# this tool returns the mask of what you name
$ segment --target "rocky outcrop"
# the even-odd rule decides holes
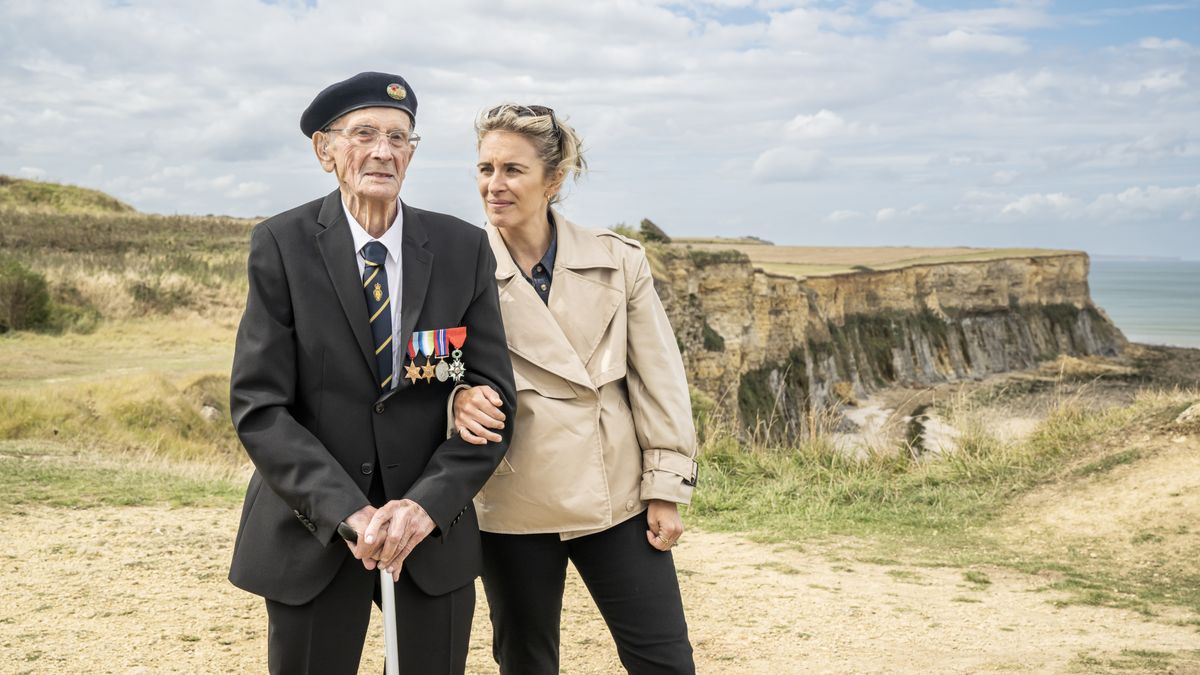
[[[693,387],[733,412],[741,424],[790,437],[805,431],[810,414],[840,398],[861,397],[891,384],[920,385],[973,378],[1026,368],[1059,355],[1115,355],[1124,343],[1123,335],[1091,301],[1088,288],[1088,257],[1080,253],[911,266],[887,271],[870,270],[802,279],[768,273],[755,268],[744,254],[734,251],[702,251],[675,245],[652,247],[656,286],[674,326]]]

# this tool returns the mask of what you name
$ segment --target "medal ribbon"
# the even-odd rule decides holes
[[[446,335],[451,345],[456,349],[461,349],[467,337],[467,329],[465,326],[455,327],[456,328],[445,329]]]
[[[419,333],[419,344],[420,352],[427,357],[431,357],[435,355],[436,344],[435,335],[436,331],[423,331]]]
[[[447,329],[438,329],[436,332],[436,356],[439,358],[443,358],[448,355],[449,351],[447,343]]]
[[[416,345],[417,339],[417,335],[415,332],[410,338],[407,347],[407,353],[411,361],[417,354],[417,349]]]

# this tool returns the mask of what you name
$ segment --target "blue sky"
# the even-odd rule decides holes
[[[473,115],[500,101],[547,104],[568,116],[585,138],[592,173],[572,189],[563,210],[578,223],[599,227],[651,217],[671,234],[757,236],[788,244],[1038,246],[1083,249],[1093,253],[1200,257],[1200,0],[1153,2],[878,0],[861,1],[713,0],[708,2],[503,0],[390,3],[218,0],[204,3],[0,0],[0,124],[0,173],[80,184],[105,190],[148,212],[271,215],[333,189],[298,129],[298,115],[322,86],[365,69],[404,74],[420,100],[419,128],[424,138],[403,190],[406,202],[483,222],[474,183]]]

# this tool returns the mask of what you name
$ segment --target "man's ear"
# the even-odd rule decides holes
[[[316,156],[323,169],[327,172],[333,172],[335,168],[333,154],[330,148],[328,135],[323,132],[319,131],[313,134],[312,139],[313,149]]]

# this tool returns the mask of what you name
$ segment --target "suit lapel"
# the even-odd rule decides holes
[[[403,216],[403,239],[401,257],[402,297],[399,329],[396,333],[395,348],[400,350],[399,368],[403,368],[408,343],[421,314],[427,293],[433,265],[434,254],[426,248],[429,241],[425,223],[416,211],[402,202]],[[384,393],[380,399],[385,399],[399,389],[413,385],[410,381],[402,378],[402,372],[395,375],[399,380],[397,386]]]
[[[325,229],[318,233],[316,238],[325,266],[345,316],[352,330],[362,354],[372,374],[374,382],[379,380],[370,331],[370,326],[362,284],[355,261],[356,253],[338,190],[325,197],[317,220]]]

